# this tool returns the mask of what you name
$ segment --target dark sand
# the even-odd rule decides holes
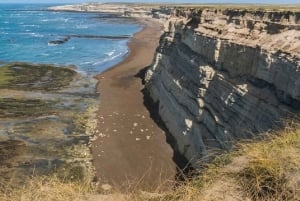
[[[144,104],[144,96],[142,92],[143,86],[140,78],[136,76],[142,69],[151,64],[155,50],[158,45],[161,29],[160,25],[155,22],[145,20],[141,22],[145,27],[142,31],[134,35],[133,39],[129,42],[130,53],[124,61],[107,71],[97,76],[99,80],[98,90],[100,94],[100,102],[98,114],[97,138],[92,144],[92,150],[96,171],[96,175],[99,181],[100,190],[103,184],[108,184],[120,190],[127,190],[131,188],[148,190],[165,189],[171,188],[176,174],[176,166],[172,159],[173,155],[173,150],[167,142],[165,132],[151,119],[150,114]]]

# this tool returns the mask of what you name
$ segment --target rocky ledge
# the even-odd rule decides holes
[[[145,80],[147,89],[154,101],[158,103],[160,116],[176,140],[175,148],[187,158],[195,168],[200,166],[200,161],[207,159],[217,150],[230,149],[237,140],[251,138],[262,132],[267,131],[274,126],[280,126],[280,121],[290,115],[299,115],[300,111],[300,12],[294,11],[274,11],[227,9],[201,8],[193,9],[181,8],[174,10],[171,18],[166,24],[164,33],[161,38],[153,63],[147,70]]]
[[[69,180],[80,181],[93,179],[94,173],[88,144],[94,133],[95,119],[95,111],[97,110],[98,102],[95,87],[97,81],[91,77],[79,74],[69,67],[57,67],[53,65],[22,63],[21,62],[4,64],[0,66],[0,91],[1,95],[0,102],[0,187],[21,184],[29,177],[35,175],[56,174],[60,177]]]

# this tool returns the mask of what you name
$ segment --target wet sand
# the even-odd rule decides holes
[[[100,189],[104,187],[108,188],[112,187],[119,190],[140,189],[149,190],[164,189],[170,189],[174,180],[176,172],[176,166],[172,159],[173,155],[173,150],[167,142],[165,133],[153,120],[144,104],[144,96],[141,91],[143,88],[142,81],[137,75],[139,71],[151,64],[155,50],[158,44],[162,29],[156,22],[143,20],[144,29],[140,32],[134,35],[133,39],[129,42],[130,53],[124,61],[105,72],[97,76],[99,80],[98,91],[100,94],[100,101],[98,113],[98,124],[96,132],[97,137],[92,144],[92,151],[96,173],[99,183]]]

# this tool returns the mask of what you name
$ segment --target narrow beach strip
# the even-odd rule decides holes
[[[98,124],[96,132],[97,137],[92,144],[92,152],[96,171],[96,175],[99,181],[99,186],[103,189],[110,189],[110,187],[124,190],[133,189],[147,190],[166,189],[171,189],[176,173],[176,166],[172,159],[173,155],[173,150],[166,141],[166,136],[163,130],[154,122],[144,104],[144,97],[142,91],[143,87],[141,79],[137,75],[141,70],[150,65],[161,34],[161,28],[159,24],[152,20],[143,19],[139,21],[144,27],[142,31],[134,35],[128,45],[130,50],[128,57],[122,62],[97,76],[99,81],[98,90],[100,94],[100,101],[98,113]]]

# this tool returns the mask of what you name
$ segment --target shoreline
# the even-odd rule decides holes
[[[109,72],[109,71],[114,69],[121,65],[122,65],[123,62],[126,62],[126,59],[131,56],[131,52],[132,50],[130,46],[130,44],[136,35],[140,33],[141,32],[143,32],[146,26],[145,23],[140,19],[134,18],[132,18],[136,20],[136,24],[138,24],[141,28],[140,30],[133,34],[127,42],[126,44],[127,48],[127,52],[121,57],[119,62],[111,66],[106,68],[106,69],[101,72],[96,74],[95,77],[98,77],[105,73]],[[97,89],[98,87],[99,81],[96,87]]]
[[[138,19],[138,22],[142,27],[141,31],[137,32],[133,36],[128,42],[128,52],[126,57],[119,63],[104,71],[95,77],[98,79],[97,89],[100,94],[100,102],[97,116],[98,124],[95,135],[97,138],[93,141],[91,149],[97,176],[99,182],[100,190],[107,190],[112,188],[122,190],[142,189],[147,190],[164,190],[172,188],[175,180],[176,172],[176,163],[172,160],[173,154],[173,150],[166,140],[166,133],[155,123],[145,105],[145,98],[141,90],[144,88],[142,81],[138,76],[139,72],[151,64],[162,30],[161,24],[152,19],[144,19]]]

